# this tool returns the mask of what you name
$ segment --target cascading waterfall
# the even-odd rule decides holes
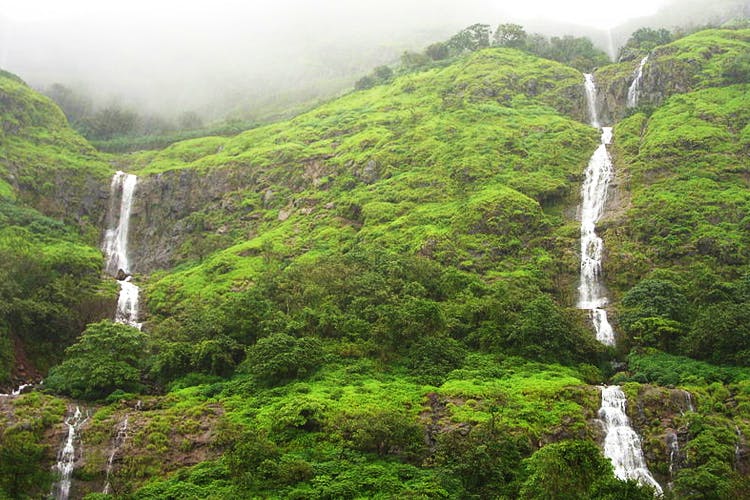
[[[734,470],[737,470],[742,460],[742,452],[743,434],[738,426],[735,426],[735,432],[737,439],[735,445]]]
[[[78,453],[76,450],[76,443],[80,444],[79,429],[85,424],[88,419],[88,412],[82,412],[80,407],[76,406],[74,411],[66,417],[64,422],[67,427],[67,434],[57,455],[57,462],[53,469],[59,474],[59,480],[53,484],[52,495],[57,500],[67,500],[70,493],[72,472],[74,468],[77,457],[81,455],[80,446]]]
[[[648,54],[641,61],[637,70],[636,71],[633,81],[628,90],[626,105],[629,108],[633,108],[637,106],[640,95],[640,89],[643,77],[643,69],[648,60]]]
[[[599,415],[604,424],[606,435],[604,443],[604,455],[612,461],[615,474],[621,480],[636,480],[640,483],[652,487],[660,496],[663,492],[661,486],[653,477],[648,469],[642,452],[640,439],[636,433],[631,427],[625,410],[626,404],[626,397],[619,386],[609,386],[602,388],[602,406],[599,411]]]
[[[695,412],[695,410],[693,402],[692,395],[689,391],[683,390],[682,390],[685,400],[685,404],[686,410],[691,412]],[[684,411],[682,411],[682,414],[684,414]]]
[[[612,142],[612,127],[602,127],[601,142],[591,158],[585,171],[582,189],[581,224],[581,273],[578,308],[589,310],[598,341],[608,345],[614,345],[614,332],[608,320],[606,311],[602,309],[608,302],[601,282],[603,247],[603,241],[596,233],[596,224],[603,213],[606,201],[608,187],[613,175],[613,163],[606,147]],[[624,480],[632,479],[654,488],[659,495],[664,492],[647,468],[641,447],[640,439],[631,426],[625,411],[626,398],[619,386],[602,387],[602,404],[599,414],[605,428],[604,455],[611,460],[617,477]],[[600,128],[596,102],[597,94],[593,74],[584,74],[585,90],[590,122],[593,127]]]
[[[670,431],[667,435],[667,447],[669,451],[669,481],[668,486],[671,490],[673,483],[675,474],[679,467],[679,455],[680,451],[678,437],[674,431]]]
[[[137,176],[119,171],[113,177],[111,185],[110,226],[105,233],[103,248],[106,258],[106,271],[117,278],[120,286],[117,308],[115,315],[115,321],[133,326],[140,329],[142,325],[138,322],[139,288],[132,283],[128,254],[128,237],[133,198],[137,182]],[[120,199],[119,216],[115,220],[116,202],[118,195]]]
[[[11,390],[11,392],[9,393],[0,393],[0,397],[15,397],[20,395],[26,388],[31,387],[34,385],[32,384],[28,384],[24,383],[19,386],[15,389]]]
[[[127,437],[129,420],[127,414],[119,426],[113,442],[112,449],[107,462],[105,485],[103,491],[104,494],[109,494],[111,491],[110,477],[113,467],[114,460],[117,454]]]
[[[614,332],[608,320],[607,313],[603,308],[609,302],[604,294],[601,281],[603,248],[603,241],[596,233],[596,224],[603,213],[607,196],[608,187],[613,175],[613,166],[607,147],[612,141],[612,127],[602,127],[601,143],[592,156],[584,173],[584,180],[582,188],[581,223],[581,264],[578,307],[585,310],[589,310],[596,333],[596,339],[607,345],[615,344]],[[592,74],[585,74],[585,87],[591,125],[600,128],[596,106],[596,89]]]
[[[587,107],[588,107],[589,121],[592,126],[596,128],[600,128],[600,125],[598,121],[598,114],[596,106],[596,101],[597,95],[595,83],[592,74],[584,74],[585,88]]]

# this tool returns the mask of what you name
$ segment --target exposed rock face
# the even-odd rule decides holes
[[[102,227],[107,212],[109,193],[109,175],[98,177],[91,175],[82,176],[74,170],[60,171],[53,177],[49,178],[43,187],[27,182],[21,167],[10,165],[8,169],[8,180],[19,193],[22,200],[49,217],[64,220],[77,226],[82,229],[90,224],[94,227]]]
[[[203,172],[192,169],[174,170],[151,176],[141,176],[134,197],[131,219],[129,250],[134,272],[139,273],[149,272],[155,269],[172,266],[179,258],[180,247],[191,233],[219,232],[223,225],[216,222],[215,218],[202,217],[195,214],[213,212],[221,219],[230,221],[234,224],[242,224],[244,218],[236,212],[252,210],[252,207],[241,207],[242,196],[238,191],[257,184],[252,169],[236,168],[222,168]],[[270,203],[275,197],[267,189],[266,196],[258,195],[258,203]],[[224,227],[222,233],[228,230]]]

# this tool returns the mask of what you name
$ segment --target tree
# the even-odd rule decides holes
[[[645,27],[639,29],[632,33],[625,45],[621,48],[617,60],[621,62],[635,59],[645,53],[649,52],[659,45],[663,45],[669,43],[673,40],[672,34],[664,28],[656,29]]]
[[[459,54],[469,51],[476,51],[490,46],[490,26],[485,24],[478,23],[470,26],[462,30],[453,36],[447,43],[448,46],[452,53]]]
[[[60,107],[70,123],[74,123],[78,122],[90,114],[92,105],[91,100],[75,92],[71,88],[59,83],[53,83],[44,93],[57,103]]]
[[[450,54],[449,47],[444,43],[440,42],[436,42],[428,46],[425,50],[425,54],[433,60],[436,61],[446,59]]]
[[[430,59],[427,55],[409,51],[405,51],[401,57],[401,63],[404,68],[412,69],[420,67],[425,65],[429,63]]]
[[[121,108],[118,104],[112,104],[87,117],[81,122],[81,126],[86,136],[93,139],[106,140],[116,137],[129,135],[135,131],[139,120],[138,116],[135,112]]]
[[[309,374],[316,370],[323,360],[323,346],[320,340],[308,337],[298,339],[288,335],[279,333],[259,340],[255,345],[248,350],[247,358],[243,364],[243,370],[253,375],[259,381],[268,385],[277,385]]]
[[[519,48],[519,49],[525,47],[527,35],[522,26],[517,24],[507,23],[509,24],[500,24],[495,31],[493,39],[495,45],[504,47]]]
[[[44,459],[46,450],[44,446],[37,444],[38,438],[32,433],[28,431],[20,431],[13,429],[6,429],[0,436],[0,498],[27,498],[31,498],[34,493],[36,498],[43,497],[50,482],[51,474],[39,466]]]
[[[548,499],[571,500],[601,498],[640,500],[653,500],[653,491],[648,488],[639,486],[635,483],[623,483],[615,478],[610,461],[603,456],[597,446],[591,441],[570,440],[546,445],[524,461],[526,478],[521,487],[520,499]],[[628,496],[619,496],[626,492]]]
[[[102,398],[117,389],[132,392],[142,390],[141,375],[144,365],[144,353],[146,349],[146,335],[133,327],[106,320],[88,326],[77,342],[65,350],[64,361],[59,365],[52,368],[45,382],[45,386],[56,392],[66,394],[75,398],[92,399]]]
[[[197,129],[203,126],[203,120],[197,112],[193,111],[184,111],[178,118],[178,125],[180,129],[185,130],[192,130]]]
[[[522,435],[518,436],[505,429],[500,430],[492,427],[487,423],[482,423],[473,427],[468,434],[462,430],[454,430],[438,434],[435,456],[435,464],[442,469],[460,480],[466,492],[479,498],[511,498],[516,496],[516,481],[521,470],[521,458],[530,452],[528,440]]]

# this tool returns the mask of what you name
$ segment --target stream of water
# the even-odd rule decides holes
[[[120,288],[115,316],[115,321],[141,329],[142,325],[138,320],[139,309],[139,288],[133,283],[128,255],[128,238],[133,199],[137,184],[137,176],[119,171],[113,177],[111,184],[110,212],[108,217],[109,227],[105,233],[103,247],[106,258],[105,271],[117,278]],[[116,199],[120,199],[119,210],[116,204]]]

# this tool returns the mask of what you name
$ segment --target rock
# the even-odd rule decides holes
[[[281,209],[279,212],[278,216],[278,220],[280,221],[284,221],[288,219],[292,212],[292,210],[290,209]]]
[[[127,273],[122,269],[118,269],[117,273],[115,277],[116,280],[121,281],[125,280],[132,275],[131,274]]]
[[[268,189],[264,192],[262,201],[263,203],[263,207],[267,209],[268,208],[269,208],[271,202],[274,198],[275,194],[271,189]]]

